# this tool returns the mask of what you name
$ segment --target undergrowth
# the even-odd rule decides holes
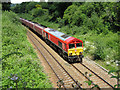
[[[52,86],[52,85],[48,79],[48,78],[44,72],[43,73],[43,69],[40,65],[40,62],[34,50],[31,45],[28,41],[27,39],[26,32],[25,28],[23,27],[19,21],[19,17],[14,13],[12,12],[8,12],[6,11],[2,13],[2,60],[2,88],[51,88]]]

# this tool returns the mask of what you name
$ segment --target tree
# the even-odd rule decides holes
[[[37,8],[36,7],[35,5],[38,3],[36,2],[30,2],[26,5],[25,10],[26,14],[27,13],[33,9],[33,8]]]
[[[8,3],[4,2],[2,4],[2,10],[5,10],[3,11],[8,10],[9,12],[10,8],[11,2],[6,2]]]

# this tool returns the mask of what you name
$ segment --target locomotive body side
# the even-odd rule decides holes
[[[50,28],[45,28],[44,32],[46,33],[46,39],[48,39],[58,47],[62,50],[64,50],[64,52],[67,52],[67,49],[66,44],[68,44],[64,41],[67,40],[61,37],[61,36],[65,34],[63,33],[58,31]]]

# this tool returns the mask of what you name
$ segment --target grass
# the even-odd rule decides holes
[[[25,28],[23,27],[19,21],[19,18],[15,13],[6,11],[2,13],[2,88],[52,88],[52,84],[51,83],[48,79],[47,75],[45,73],[44,74],[43,67],[41,67],[40,62],[33,48],[30,43],[29,43],[27,39],[26,32]]]

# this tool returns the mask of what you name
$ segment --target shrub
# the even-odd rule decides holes
[[[2,88],[24,88],[22,87],[29,88],[51,88],[52,86],[48,79],[47,79],[48,77],[43,73],[43,69],[40,65],[40,61],[38,60],[37,56],[34,51],[31,45],[28,41],[26,36],[26,32],[25,28],[21,25],[18,19],[20,18],[16,15],[16,14],[12,12],[7,12],[7,11],[2,13],[2,22],[3,20],[2,27],[2,62]]]

